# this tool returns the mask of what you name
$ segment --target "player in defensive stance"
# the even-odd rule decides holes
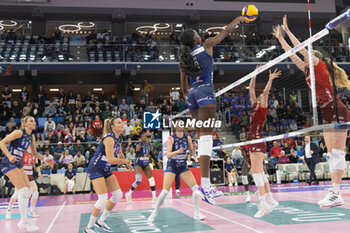
[[[274,208],[278,206],[278,202],[273,199],[268,180],[264,172],[263,163],[264,156],[266,151],[266,143],[262,142],[263,143],[258,143],[249,145],[250,156],[251,162],[251,167],[255,184],[257,187],[260,199],[258,212],[253,217],[260,218],[270,213]],[[281,75],[281,71],[277,71],[277,68],[273,73],[269,70],[269,80],[262,94],[257,98],[255,94],[255,85],[256,77],[252,78],[249,86],[249,90],[250,98],[252,106],[252,111],[250,119],[248,134],[248,140],[260,139],[263,137],[262,134],[266,119],[266,115],[268,110],[268,96],[272,86],[273,80]]]
[[[329,72],[333,68],[334,72],[335,85],[339,88],[345,88],[350,89],[350,83],[347,75],[345,71],[333,63],[333,67],[329,58],[324,58],[322,54],[318,51],[313,51],[313,63],[315,74],[315,84],[317,100],[317,104],[321,111],[323,118],[323,124],[336,123],[335,101],[337,103],[339,122],[350,122],[350,113],[346,106],[342,103],[337,95],[334,95],[334,89]],[[348,130],[346,129],[341,130],[329,129],[325,129],[323,133],[326,146],[328,151],[329,163],[331,174],[332,186],[328,191],[327,195],[317,203],[323,208],[328,208],[345,204],[340,193],[340,186],[346,165],[345,156],[345,149]],[[305,60],[300,59],[296,54],[290,56],[291,59],[299,69],[305,73],[306,82],[311,89],[311,86],[308,51],[304,48],[299,51]],[[273,35],[278,39],[285,51],[289,51],[291,48],[283,37],[282,34],[280,25],[278,25],[274,31]],[[287,22],[287,16],[284,17],[282,27],[295,47],[297,45],[301,43],[292,33],[289,29]]]
[[[186,155],[186,151],[189,150],[191,155],[195,155],[195,150],[194,150],[191,137],[187,134],[184,134],[184,130],[183,126],[180,126],[180,122],[184,123],[184,120],[176,120],[175,123],[177,123],[175,129],[175,133],[169,137],[167,144],[167,159],[168,157],[167,166],[164,176],[163,189],[158,199],[156,207],[149,217],[147,222],[152,223],[155,219],[159,210],[165,199],[171,187],[176,175],[180,175],[180,177],[192,190],[192,195],[194,207],[194,219],[202,220],[206,217],[200,213],[199,208],[199,199],[195,193],[199,192],[197,183],[193,175],[187,166]]]

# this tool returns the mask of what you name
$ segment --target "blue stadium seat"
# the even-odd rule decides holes
[[[66,170],[67,169],[58,169],[57,172],[57,174],[64,174]]]
[[[45,117],[41,118],[38,118],[38,126],[40,127],[44,127],[45,125],[46,120],[47,122],[47,118]]]
[[[47,175],[51,175],[52,174],[51,170],[43,170],[42,169],[41,174],[45,175],[43,174]]]
[[[304,156],[304,151],[297,151],[297,156],[300,157]]]
[[[17,125],[20,121],[20,118],[14,118],[14,121]]]

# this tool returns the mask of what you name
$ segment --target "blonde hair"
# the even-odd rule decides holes
[[[336,87],[341,88],[345,88],[350,89],[350,82],[346,73],[346,72],[335,63],[333,62],[334,75],[335,83]],[[329,58],[325,58],[324,61],[324,62],[327,67],[329,73],[331,73],[332,66],[331,65],[331,61]]]
[[[120,117],[114,117],[116,118],[107,119],[104,121],[103,134],[104,135],[112,131],[111,125],[112,126],[114,122],[114,120],[115,120],[119,118]]]
[[[29,119],[34,117],[31,116],[27,116],[21,119],[21,128],[24,129],[25,128],[25,124],[28,120]]]

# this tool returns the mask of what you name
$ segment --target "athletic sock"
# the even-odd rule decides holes
[[[169,191],[164,189],[163,189],[158,198],[157,204],[155,210],[153,211],[157,212],[158,212],[158,211],[163,203]]]
[[[199,214],[199,199],[197,195],[196,196],[195,192],[198,188],[198,185],[194,185],[191,189],[192,191],[192,196],[194,208],[194,212],[195,214]]]
[[[332,189],[334,193],[339,194],[340,188],[340,184],[333,183],[332,185]]]
[[[21,217],[21,222],[26,222],[28,221],[27,214],[27,208],[29,197],[28,198],[29,189],[26,187],[23,188],[17,191],[19,191],[18,199],[18,203]]]
[[[100,218],[99,219],[99,220],[104,222],[111,211],[110,211],[106,209],[105,208]]]
[[[156,196],[156,191],[153,191],[152,189],[152,197],[155,198]]]
[[[90,228],[91,229],[94,225],[96,221],[97,217],[96,217],[91,214],[91,215],[87,228]]]
[[[210,186],[210,179],[207,177],[203,177],[202,176],[201,181],[202,186],[206,188]]]

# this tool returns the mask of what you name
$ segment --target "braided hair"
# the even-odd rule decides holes
[[[180,35],[179,39],[181,44],[181,46],[178,51],[179,62],[181,62],[179,64],[181,71],[190,76],[198,76],[202,73],[202,69],[200,65],[197,61],[196,62],[191,54],[191,49],[195,46],[194,35],[194,30],[190,29],[187,30],[183,31]]]

